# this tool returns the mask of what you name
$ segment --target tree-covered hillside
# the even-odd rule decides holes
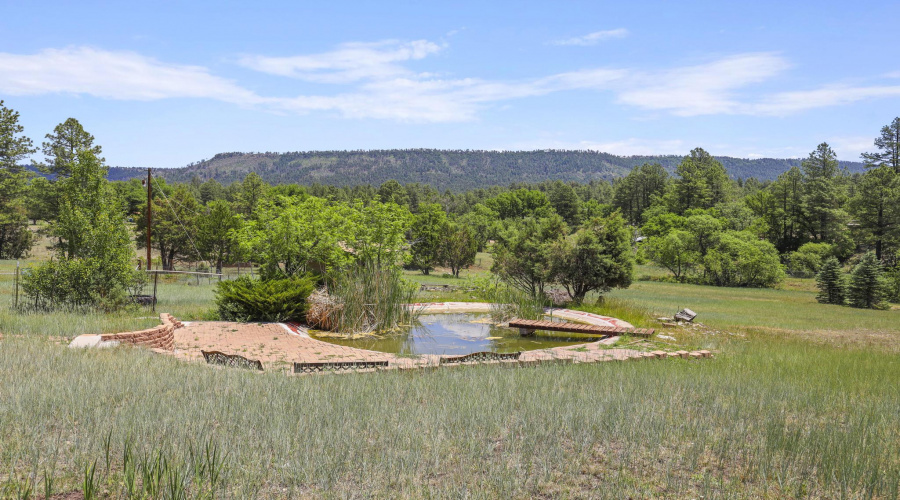
[[[404,183],[424,183],[441,190],[461,191],[493,185],[506,185],[516,182],[535,182],[554,180],[586,182],[597,179],[611,179],[624,176],[635,166],[655,161],[672,173],[683,157],[674,155],[654,156],[621,156],[591,151],[544,150],[538,151],[494,151],[410,149],[406,150],[330,151],[276,153],[222,153],[208,159],[178,169],[161,169],[156,173],[170,181],[186,182],[196,177],[202,180],[214,179],[224,184],[242,180],[248,172],[255,172],[271,184],[299,183],[304,184],[322,183],[336,186],[379,185],[391,179]],[[770,180],[800,163],[800,159],[749,159],[717,157],[733,179],[755,177],[761,180]],[[124,180],[145,175],[143,168],[111,168],[109,174],[110,180]],[[843,166],[853,171],[862,171],[862,164],[858,162],[842,162]]]

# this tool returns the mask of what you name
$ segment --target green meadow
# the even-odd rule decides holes
[[[422,372],[298,377],[212,368],[130,348],[76,352],[63,346],[73,335],[151,326],[158,320],[145,309],[106,314],[16,315],[5,305],[0,315],[0,496],[16,498],[87,490],[101,497],[162,498],[319,498],[497,498],[649,498],[896,498],[900,492],[900,364],[896,347],[900,330],[895,311],[858,310],[817,304],[808,280],[792,280],[778,290],[718,288],[643,280],[584,308],[652,326],[682,307],[694,308],[703,327],[661,329],[675,344],[715,349],[714,359],[699,361],[676,360],[507,368],[485,366]],[[211,318],[213,283],[181,278],[160,280],[158,309],[188,320]],[[13,280],[2,280],[0,301],[12,301]],[[642,267],[636,274],[656,272]]]

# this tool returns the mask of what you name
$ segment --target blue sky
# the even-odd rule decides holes
[[[37,143],[59,122],[75,116],[98,138],[110,166],[176,167],[226,151],[277,151],[432,147],[472,149],[594,149],[619,154],[684,154],[697,145],[717,154],[745,157],[799,157],[827,140],[844,160],[853,160],[869,149],[879,129],[900,113],[900,55],[896,50],[900,2],[689,2],[347,2],[0,2],[0,99],[21,113],[26,132]]]

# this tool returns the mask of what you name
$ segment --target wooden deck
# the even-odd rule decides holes
[[[522,335],[525,336],[531,335],[537,330],[576,333],[590,335],[598,335],[606,337],[625,334],[639,336],[649,337],[656,331],[652,329],[632,328],[625,328],[608,326],[592,325],[563,322],[554,322],[543,320],[530,320],[514,319],[509,322],[510,328],[519,328]]]

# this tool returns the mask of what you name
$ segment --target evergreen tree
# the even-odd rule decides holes
[[[256,216],[257,209],[261,201],[265,195],[269,187],[257,173],[251,171],[244,179],[240,185],[237,195],[237,205],[241,214],[248,218],[252,218]]]
[[[47,141],[42,144],[42,152],[47,158],[47,163],[39,165],[40,170],[45,173],[52,174],[57,177],[66,177],[71,175],[71,166],[80,151],[90,151],[102,165],[106,161],[101,157],[102,147],[93,145],[95,138],[83,128],[79,121],[74,118],[68,118],[65,122],[58,124],[53,131],[45,136]]]
[[[885,256],[885,245],[893,246],[900,235],[900,179],[900,175],[887,165],[883,165],[866,172],[861,178],[856,187],[856,193],[849,203],[849,208],[859,229],[863,233],[863,237],[874,245],[876,258],[880,261]]]
[[[850,305],[857,308],[883,309],[887,307],[886,301],[889,291],[889,286],[885,279],[882,265],[871,251],[865,255],[854,269],[851,275],[848,297]]]
[[[865,162],[867,167],[877,167],[886,166],[891,168],[898,174],[900,174],[900,117],[896,117],[889,125],[884,126],[881,130],[879,137],[875,139],[874,144],[881,151],[873,153],[863,153],[862,157]]]
[[[28,173],[18,164],[35,151],[31,140],[22,134],[23,128],[19,123],[19,113],[5,106],[0,99],[0,259],[19,258],[30,250],[33,240],[32,235],[27,226],[28,221],[23,196],[27,187]]]
[[[832,243],[836,240],[844,222],[845,214],[841,208],[844,198],[843,185],[843,173],[840,168],[835,153],[827,143],[821,143],[802,164],[804,186],[803,207],[804,212],[807,217],[807,229],[814,240]]]
[[[839,261],[836,258],[832,257],[825,260],[821,268],[816,276],[816,282],[819,292],[816,298],[819,303],[843,305],[846,302],[847,290],[847,283],[846,278],[842,272]]]
[[[679,165],[676,170],[677,177],[670,195],[669,204],[671,210],[680,215],[691,209],[708,209],[713,207],[717,204],[727,200],[732,186],[732,182],[724,166],[707,152],[701,148],[695,148]]]
[[[450,268],[453,275],[458,278],[461,269],[467,268],[474,263],[478,248],[478,243],[476,239],[474,231],[466,225],[454,223],[449,225],[443,240],[441,252],[441,259],[443,264]]]
[[[549,189],[548,196],[551,205],[558,214],[570,225],[577,225],[580,219],[581,205],[582,203],[577,193],[571,185],[557,180]]]
[[[669,174],[659,163],[646,163],[638,167],[635,167],[627,176],[616,183],[613,201],[613,206],[619,209],[629,223],[636,226],[640,225],[643,221],[643,215],[645,210],[650,207],[654,199],[663,195],[669,182]]]

